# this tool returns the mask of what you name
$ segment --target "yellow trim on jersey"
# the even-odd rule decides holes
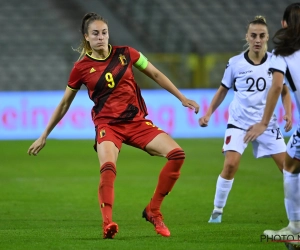
[[[70,87],[67,85],[67,89],[68,88],[73,91],[77,92],[79,89],[74,89]]]
[[[134,65],[137,69],[142,70],[143,70],[147,67],[148,63],[148,59],[140,52],[139,51],[140,57],[136,63]]]
[[[109,52],[107,56],[106,57],[102,59],[96,58],[92,56],[88,53],[86,53],[87,56],[95,60],[97,60],[102,61],[107,59],[110,55],[112,50],[112,46],[109,44],[108,43],[109,48]]]

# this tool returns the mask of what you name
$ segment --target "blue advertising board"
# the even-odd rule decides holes
[[[163,129],[174,138],[196,138],[223,137],[226,128],[228,115],[228,107],[233,97],[233,91],[229,91],[224,101],[211,117],[208,127],[203,128],[199,126],[198,119],[204,115],[217,89],[194,89],[192,90],[180,90],[187,98],[195,100],[200,106],[200,111],[197,115],[191,110],[183,106],[179,100],[165,90],[143,90],[142,94],[146,103],[148,111],[148,119],[152,120],[155,125]],[[0,92],[0,140],[11,140],[34,139],[38,138],[45,128],[55,108],[60,101],[63,95],[63,91],[41,91],[29,92]],[[76,96],[69,110],[65,116],[51,133],[49,138],[64,139],[91,139],[95,137],[94,127],[91,118],[91,111],[93,104],[89,98],[86,91],[80,90]],[[284,124],[283,118],[284,114],[284,110],[280,99],[275,109],[281,129],[283,130]],[[295,104],[293,100],[293,127],[295,128],[297,116],[296,117]],[[284,136],[289,136],[292,132],[284,133]]]

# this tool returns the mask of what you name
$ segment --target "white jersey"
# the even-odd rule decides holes
[[[248,52],[244,52],[231,58],[228,63],[222,80],[222,85],[227,88],[233,88],[234,92],[234,97],[229,107],[229,113],[228,124],[231,124],[235,126],[246,130],[252,125],[261,121],[265,107],[267,94],[272,82],[272,75],[269,69],[269,65],[272,54],[267,52],[260,65],[254,65],[248,56]],[[274,129],[278,128],[277,117],[273,114],[267,129]]]
[[[299,69],[300,61],[300,50],[298,50],[291,55],[286,57],[278,56],[273,55],[270,64],[270,70],[273,71],[278,71],[283,73],[285,78],[284,80],[287,85],[289,86],[290,90],[294,93],[295,101],[297,106],[298,112],[299,115],[300,113],[300,67]],[[298,123],[298,130],[300,130],[300,120]]]

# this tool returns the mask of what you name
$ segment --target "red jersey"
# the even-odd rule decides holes
[[[68,86],[72,89],[79,90],[82,84],[87,87],[90,99],[94,102],[94,106],[91,112],[93,121],[95,125],[104,124],[110,124],[143,119],[147,116],[147,109],[143,98],[142,98],[140,89],[134,79],[133,68],[133,64],[136,63],[140,56],[140,53],[136,50],[127,46],[113,46],[109,45],[110,50],[107,58],[103,59],[97,59],[85,54],[83,59],[75,63],[69,77]]]

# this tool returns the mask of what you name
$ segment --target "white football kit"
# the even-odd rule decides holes
[[[265,107],[267,94],[272,82],[272,74],[269,66],[272,55],[271,53],[267,52],[259,65],[256,65],[248,58],[248,51],[231,58],[228,63],[222,80],[222,86],[228,89],[233,88],[234,92],[234,97],[229,107],[229,113],[228,124],[224,139],[223,152],[230,150],[238,152],[242,155],[248,144],[244,142],[244,137],[248,128],[252,125],[261,121]],[[273,114],[269,124],[267,130],[254,141],[252,143],[253,149],[253,153],[256,158],[263,157],[269,157],[274,154],[280,153],[286,151],[286,144],[279,128],[275,114]]]
[[[297,107],[299,115],[300,113],[300,67],[299,69],[300,61],[300,51],[298,50],[291,55],[286,57],[273,55],[270,64],[270,69],[272,72],[276,71],[280,72],[284,74],[285,82],[289,86],[290,90],[294,93],[295,100]],[[300,122],[299,120],[297,127],[292,136],[291,136],[287,145],[287,153],[293,158],[300,159]]]

